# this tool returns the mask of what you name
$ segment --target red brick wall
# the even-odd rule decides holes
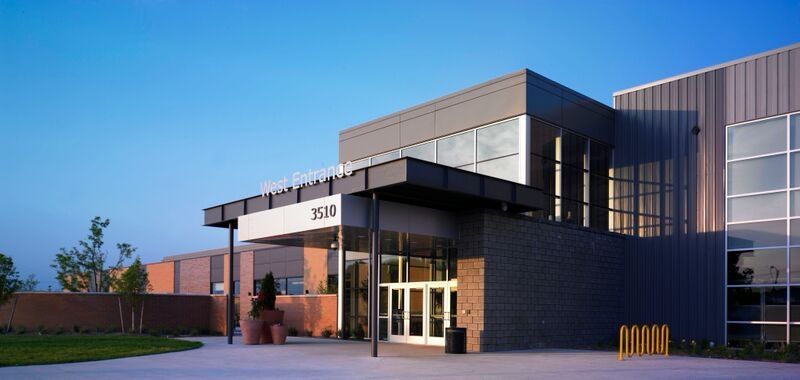
[[[323,329],[328,328],[335,334],[337,325],[337,295],[298,295],[296,296],[278,296],[276,300],[276,307],[281,310],[285,310],[284,324],[297,329],[300,335],[305,335],[304,330],[312,330],[314,336],[320,336]]]
[[[131,311],[126,301],[115,294],[103,293],[60,293],[19,293],[16,308],[12,324],[13,329],[23,327],[30,331],[42,326],[53,332],[58,329],[72,330],[73,326],[104,331],[120,331],[121,324],[120,320],[119,299],[122,303],[122,316],[126,330],[131,328]],[[224,300],[222,304],[222,329],[217,318],[217,297],[188,295],[163,295],[151,294],[144,297],[144,328],[173,331],[178,328],[217,331],[224,331]],[[14,299],[0,307],[0,320],[4,327],[8,320]],[[135,315],[136,324],[138,328],[140,315],[138,311]]]
[[[180,267],[180,294],[210,294],[210,257],[203,257],[194,259],[181,260]]]
[[[155,293],[169,294],[174,293],[174,262],[163,262],[159,263],[153,263],[145,265],[148,274],[148,278],[152,288],[150,292]]]
[[[208,323],[210,331],[217,331],[223,334],[226,334],[226,307],[227,296],[223,295],[211,295],[209,304],[210,306],[208,316]]]
[[[253,293],[254,273],[253,262],[254,254],[251,250],[247,252],[241,252],[240,257],[240,273],[240,300],[246,301],[239,303],[240,316],[245,319],[250,309],[250,305],[248,295]]]

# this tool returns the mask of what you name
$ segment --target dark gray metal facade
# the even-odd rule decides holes
[[[339,162],[359,159],[467,130],[524,114],[555,124],[609,145],[613,144],[613,109],[530,70],[524,69],[433,100],[339,132]]]
[[[725,129],[727,125],[800,110],[800,44],[776,50],[613,94],[617,111],[615,131],[614,188],[615,227],[618,232],[639,236],[628,241],[626,268],[626,320],[631,323],[669,323],[674,338],[723,340],[725,335],[725,267]],[[698,135],[691,132],[695,126],[700,128]]]

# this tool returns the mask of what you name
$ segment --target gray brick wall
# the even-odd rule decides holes
[[[459,220],[458,273],[458,326],[467,328],[468,350],[474,352],[553,347],[586,347],[613,339],[624,314],[624,261],[625,237],[618,234],[489,210],[480,210],[461,215]]]

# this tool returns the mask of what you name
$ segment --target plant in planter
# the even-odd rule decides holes
[[[269,344],[273,343],[273,339],[271,326],[276,325],[283,325],[284,311],[278,310],[275,306],[276,296],[281,286],[275,280],[272,272],[268,272],[261,281],[260,288],[257,299],[261,312],[260,317],[263,322],[261,338],[261,344]],[[275,331],[281,333],[284,341],[288,331],[287,326],[282,326]]]
[[[239,321],[243,339],[242,340],[244,345],[250,345],[259,344],[261,339],[263,322],[260,318],[261,310],[257,299],[251,299],[251,308],[248,314],[248,319],[242,320]]]

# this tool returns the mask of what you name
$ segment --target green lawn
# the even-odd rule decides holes
[[[6,335],[0,337],[0,367],[9,366],[62,363],[99,360],[163,353],[186,350],[200,347],[203,343],[157,337],[116,335],[100,336],[95,335],[55,336],[14,336]]]

